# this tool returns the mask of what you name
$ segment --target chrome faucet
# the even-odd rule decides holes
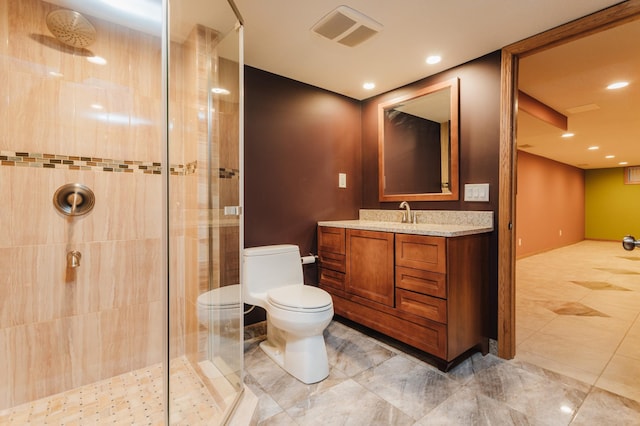
[[[400,209],[406,209],[403,213],[402,219],[402,223],[415,223],[415,214],[412,214],[409,204],[407,201],[402,201],[399,206]]]

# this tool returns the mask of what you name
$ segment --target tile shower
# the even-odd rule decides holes
[[[155,31],[127,27],[88,11],[82,12],[96,29],[96,42],[84,48],[66,46],[52,36],[45,21],[49,11],[68,7],[64,1],[0,0],[0,88],[0,301],[0,424],[8,419],[15,410],[98,383],[152,370],[158,394],[149,395],[149,399],[173,402],[156,404],[162,420],[167,411],[172,422],[178,418],[172,413],[178,388],[206,388],[207,402],[222,420],[241,392],[241,314],[227,331],[229,344],[223,348],[208,348],[207,334],[220,328],[212,318],[208,328],[198,324],[196,296],[209,289],[238,282],[240,226],[238,216],[224,216],[220,211],[224,205],[240,205],[239,120],[240,30],[235,29],[237,20],[227,1],[213,1],[207,15],[216,11],[228,21],[217,31],[197,23],[170,34],[168,61],[164,59],[161,33],[162,9],[160,0],[145,14],[157,20]],[[51,199],[57,188],[73,181],[90,187],[96,196],[95,208],[85,216],[68,217],[56,212]],[[185,23],[190,1],[169,8],[173,22]],[[68,268],[66,255],[74,249],[82,254],[79,268]],[[223,99],[210,94],[212,85],[230,88],[230,95]],[[96,64],[86,59],[100,56],[107,64]],[[225,372],[213,376],[206,363]],[[219,55],[222,48],[235,54]],[[168,78],[168,96],[162,93]],[[163,383],[173,392],[170,399]],[[109,419],[109,409],[100,414]]]

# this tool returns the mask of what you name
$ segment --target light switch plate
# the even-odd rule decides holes
[[[489,186],[488,182],[483,184],[464,184],[464,201],[471,202],[489,202]]]
[[[339,188],[345,188],[347,187],[346,178],[346,173],[339,173]]]

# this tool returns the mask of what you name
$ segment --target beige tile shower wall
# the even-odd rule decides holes
[[[195,174],[186,176],[184,187],[184,212],[185,216],[184,231],[184,254],[185,272],[183,277],[184,283],[184,341],[185,353],[193,365],[196,361],[194,355],[196,351],[198,327],[196,300],[197,296],[198,268],[197,230],[200,220],[197,200],[199,191],[199,183],[198,174],[202,172],[204,165],[200,163],[197,153],[197,142],[201,122],[206,122],[206,102],[201,109],[198,98],[198,77],[199,69],[203,66],[198,61],[199,39],[197,29],[193,28],[183,45],[184,57],[182,82],[184,98],[183,107],[184,120],[183,137],[183,150],[185,158],[198,161],[198,167]]]
[[[0,165],[0,334],[0,407],[5,408],[161,361],[163,311],[161,290],[162,176],[152,174],[70,170],[66,168],[20,167],[7,162]],[[4,90],[0,118],[0,150],[157,162],[161,160],[161,40],[89,16],[99,35],[89,50],[109,61],[104,67],[87,62],[85,53],[57,45],[46,28],[45,17],[55,6],[34,0],[0,1],[0,83]],[[70,182],[84,183],[94,191],[97,200],[93,212],[72,221],[56,212],[51,201],[56,188]],[[66,252],[78,249],[82,254],[81,266],[74,270],[66,268]],[[99,103],[103,109],[91,108]]]
[[[97,30],[96,42],[81,52],[60,44],[52,37],[46,26],[46,14],[56,6],[35,0],[8,1],[6,21],[10,34],[8,44],[2,43],[1,67],[9,98],[9,107],[3,112],[12,119],[5,120],[0,149],[134,160],[160,161],[162,155],[156,143],[161,139],[161,75],[160,71],[161,45],[158,38],[128,29],[93,17],[88,17]],[[101,56],[107,60],[107,65],[96,65],[85,60],[92,55]]]
[[[170,356],[171,360],[185,354],[185,276],[188,269],[185,258],[186,194],[186,176],[178,176],[172,175],[169,179],[169,253],[170,260],[169,271],[169,328]],[[173,164],[186,164],[185,158],[185,132],[188,127],[184,123],[184,106],[187,98],[185,93],[184,76],[188,65],[185,60],[186,50],[181,44],[171,43],[170,48],[170,73],[171,77],[169,87],[169,162]]]

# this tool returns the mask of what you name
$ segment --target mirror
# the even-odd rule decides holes
[[[378,104],[379,172],[379,201],[415,201],[458,200],[458,78],[449,80],[420,89],[410,94],[382,103]]]

